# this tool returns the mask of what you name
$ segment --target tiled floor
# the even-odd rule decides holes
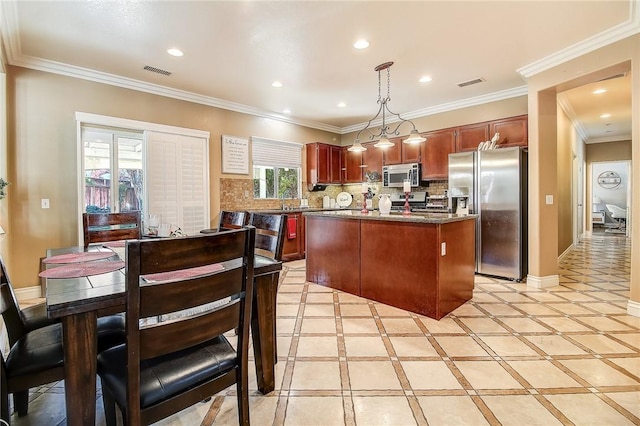
[[[473,300],[438,321],[306,282],[304,260],[286,264],[279,293],[277,311],[278,355],[276,390],[265,397],[257,393],[252,374],[251,419],[254,425],[558,425],[640,425],[640,319],[625,314],[629,294],[630,244],[624,237],[594,236],[570,252],[560,263],[560,286],[543,290],[528,289],[525,284],[477,276]],[[233,389],[190,408],[158,424],[167,425],[216,425],[237,424]],[[64,423],[64,401],[62,384],[36,390],[28,418],[14,418],[13,425]],[[101,404],[98,400],[98,423],[103,423]]]

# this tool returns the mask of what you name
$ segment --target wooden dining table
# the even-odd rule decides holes
[[[51,318],[60,318],[63,330],[64,364],[65,377],[64,382],[67,419],[67,425],[95,425],[96,399],[97,317],[126,311],[125,271],[123,267],[115,271],[101,274],[74,278],[45,278],[47,314]],[[256,255],[254,270],[254,298],[252,304],[251,328],[258,386],[258,390],[264,394],[271,392],[275,386],[274,370],[276,361],[275,316],[275,298],[278,282],[277,277],[283,263],[263,256]],[[120,260],[117,251],[101,245],[94,245],[87,247],[72,247],[47,250],[46,257],[75,253],[92,252],[110,252],[114,254],[104,260]],[[43,263],[42,269],[62,266],[59,264]]]

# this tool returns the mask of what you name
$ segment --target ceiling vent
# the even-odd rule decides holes
[[[149,66],[144,66],[144,70],[145,70],[160,74],[167,76],[170,76],[172,73],[168,71],[160,69],[155,67]]]
[[[477,78],[464,82],[456,84],[460,87],[464,87],[475,84],[480,83],[485,81],[485,79],[480,77],[481,78]]]

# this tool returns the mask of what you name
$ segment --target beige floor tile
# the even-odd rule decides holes
[[[334,290],[331,288],[313,283],[309,282],[308,283],[308,292],[311,293],[333,293]]]
[[[330,304],[334,303],[333,293],[308,293],[306,299],[306,304]]]
[[[614,392],[604,394],[624,408],[629,411],[637,417],[640,418],[640,391],[633,392]]]
[[[556,303],[549,305],[555,309],[565,314],[576,315],[591,315],[595,312],[588,309],[579,304],[565,303]]]
[[[483,396],[482,398],[492,412],[503,426],[520,426],[524,425],[531,426],[539,425],[542,426],[561,425],[562,423],[558,420],[540,403],[532,395],[509,395],[507,396]]]
[[[381,397],[353,397],[353,403],[356,421],[356,425],[368,425],[385,426],[389,425],[408,426],[417,424],[414,417],[406,397]]]
[[[327,333],[336,334],[336,320],[333,318],[321,318],[305,317],[303,319],[301,328],[300,332],[304,334],[305,333]]]
[[[469,382],[474,389],[521,389],[522,387],[497,361],[454,361],[455,365]]]
[[[574,340],[584,346],[596,353],[603,354],[637,353],[635,351],[618,343],[606,336],[602,335],[577,335],[573,334],[568,337]]]
[[[296,318],[276,318],[276,331],[278,335],[287,334],[292,334],[294,330],[296,322]]]
[[[540,335],[538,336],[525,336],[525,338],[541,349],[547,354],[552,356],[565,355],[583,355],[588,353],[562,336],[554,335]]]
[[[425,326],[430,333],[435,334],[466,334],[465,330],[457,323],[451,318],[443,318],[439,321],[431,318],[425,317],[419,317],[419,319]]]
[[[533,320],[534,319],[519,317],[516,318],[512,317],[501,317],[500,320],[502,322],[517,333],[534,333],[549,332],[548,328]]]
[[[393,366],[390,361],[348,361],[349,376],[352,390],[396,390],[401,389],[401,385]]]
[[[466,336],[435,336],[435,339],[449,357],[460,357],[483,356],[489,356],[487,351],[471,337],[464,335]]]
[[[450,426],[454,425],[463,426],[480,426],[489,424],[470,397],[466,396],[419,396],[417,399],[428,422],[429,426]]]
[[[337,357],[338,355],[337,336],[301,336],[299,339],[296,353],[296,357]]]
[[[486,336],[484,335],[479,337],[495,354],[502,357],[519,356],[534,356],[538,355],[535,350],[532,349],[516,337],[512,336]]]
[[[278,291],[278,293],[302,293],[304,289],[304,284],[283,283],[283,284],[279,286]]]
[[[523,313],[506,304],[500,303],[478,303],[476,306],[486,311],[491,315],[498,316],[523,316]]]
[[[545,360],[529,360],[525,361],[506,361],[512,367],[534,388],[552,388],[575,387],[582,387],[581,385],[550,362]]]
[[[294,426],[305,425],[309,426],[344,425],[344,409],[342,397],[328,397],[289,397],[287,403],[286,416],[284,424]],[[270,424],[272,421],[265,423],[254,423],[257,424]]]
[[[344,339],[347,357],[383,357],[388,358],[388,353],[381,337],[379,336],[364,337],[358,336],[345,336]]]
[[[615,317],[617,321],[621,322],[637,329],[640,329],[640,317],[636,317],[628,315],[618,315]]]
[[[512,306],[524,312],[529,315],[541,316],[546,315],[559,315],[559,313],[543,304],[533,303],[514,303]]]
[[[396,356],[401,357],[433,357],[438,356],[437,352],[433,346],[426,337],[396,336],[390,336],[389,338],[396,353]]]
[[[373,318],[347,318],[343,317],[342,322],[343,332],[346,334],[353,334],[362,333],[375,334],[379,334],[378,328]]]
[[[560,297],[561,296],[556,295],[551,292],[537,292],[527,291],[527,295],[534,300],[547,303],[554,302],[564,302],[565,300]]]
[[[368,300],[348,293],[342,292],[338,292],[338,298],[340,303],[364,303],[364,304],[368,303]]]
[[[277,297],[277,303],[280,304],[299,304],[301,300],[301,297],[302,293],[294,293],[278,292]]]
[[[554,331],[565,332],[575,332],[592,331],[591,329],[577,322],[570,318],[564,317],[538,317],[537,319],[551,327]]]
[[[453,311],[453,315],[454,314],[458,317],[484,317],[485,315],[484,313],[471,303],[467,302]]]
[[[401,361],[402,367],[409,381],[410,385],[413,390],[434,390],[457,389],[462,389],[462,386],[451,371],[443,361]]]
[[[411,313],[407,311],[391,306],[379,303],[374,304],[377,313],[381,317],[407,317],[411,315]]]
[[[341,390],[341,383],[339,365],[338,361],[333,362],[331,361],[296,361],[293,370],[293,374],[290,389],[293,390]]]
[[[619,426],[630,425],[634,424],[627,419],[595,395],[591,394],[568,394],[564,395],[548,395],[544,397],[548,400],[576,425],[614,425]]]
[[[277,335],[276,338],[278,357],[285,357],[289,355],[290,346],[291,346],[292,337],[290,336],[283,336]]]
[[[618,371],[606,364],[602,360],[594,359],[579,359],[575,360],[561,360],[560,362],[568,368],[593,386],[614,386],[639,385],[640,383]]]
[[[462,322],[474,333],[507,333],[508,331],[498,323],[492,319],[484,317],[485,318],[460,318],[461,322]]]
[[[387,334],[404,334],[408,333],[417,334],[423,334],[422,330],[419,327],[416,322],[413,318],[395,318],[381,317],[381,321]]]
[[[640,377],[640,357],[631,357],[616,358],[610,357],[609,360],[610,361],[626,370],[627,371],[637,377]]]
[[[496,297],[507,302],[514,303],[522,302],[523,303],[528,303],[533,302],[533,299],[529,297],[525,294],[514,292],[498,292],[494,293],[495,298]]]
[[[598,312],[604,314],[615,315],[622,314],[626,313],[626,306],[624,307],[617,306],[612,303],[607,303],[604,302],[600,303],[592,303],[584,304],[585,307],[587,307],[593,311]],[[626,298],[623,300],[626,302]]]
[[[361,316],[372,317],[373,315],[370,308],[368,304],[340,304],[340,312],[341,316],[345,317],[354,316]]]
[[[310,305],[305,305],[304,310],[303,317],[335,317],[335,309],[333,304],[308,304]]]
[[[618,339],[639,350],[640,350],[640,333],[621,334],[613,333],[610,336],[614,338]]]
[[[276,308],[276,313],[277,317],[297,317],[300,306],[299,304],[278,304]]]
[[[630,331],[634,329],[626,325],[620,323],[609,318],[601,316],[591,317],[581,317],[583,316],[575,318],[578,320],[589,326],[601,331],[613,332],[618,331]]]

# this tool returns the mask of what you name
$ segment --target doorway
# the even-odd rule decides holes
[[[591,177],[590,182],[592,198],[592,231],[594,235],[599,234],[609,235],[614,234],[628,236],[631,225],[630,205],[632,184],[631,178],[631,161],[603,161],[591,163]]]

